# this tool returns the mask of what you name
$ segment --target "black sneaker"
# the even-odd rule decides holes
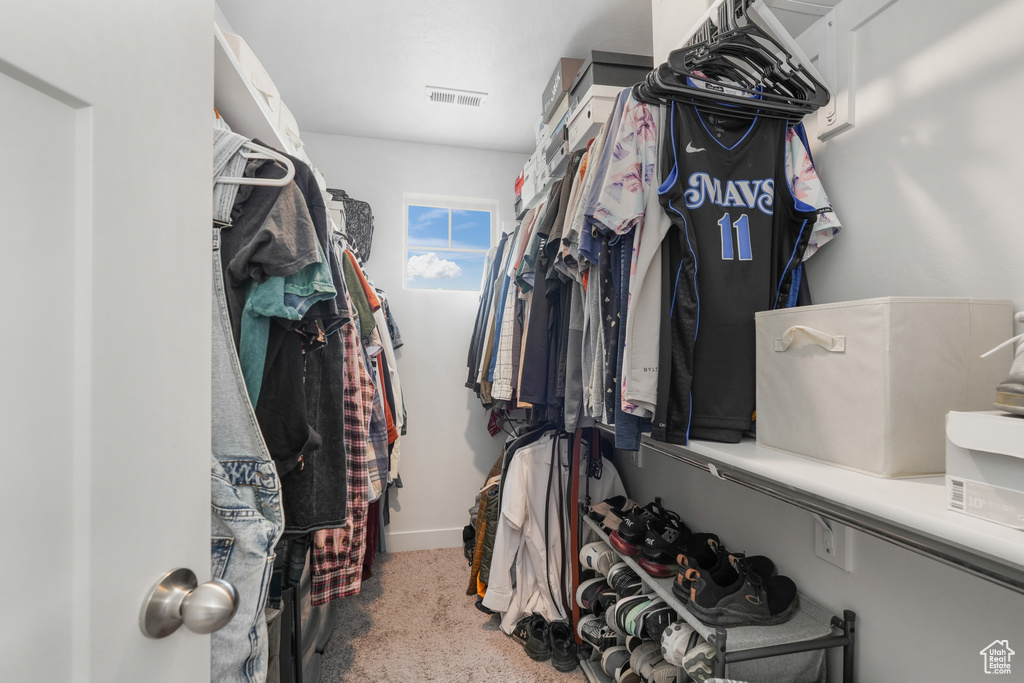
[[[582,610],[595,614],[603,613],[608,603],[607,598],[603,604],[599,602],[602,596],[610,595],[614,596],[615,592],[608,584],[604,577],[596,577],[580,584],[576,592],[576,602]]]
[[[565,621],[551,622],[548,632],[550,639],[550,645],[549,654],[552,664],[556,670],[563,672],[573,671],[577,666],[577,646],[575,642],[571,626]]]
[[[676,578],[672,585],[673,594],[684,604],[689,601],[691,593],[691,581],[688,577],[688,569],[694,569],[712,575],[719,571],[723,565],[728,562],[729,553],[720,543],[718,537],[713,534],[693,534],[690,538],[685,551],[677,556],[678,570]]]
[[[539,615],[533,615],[527,626],[527,638],[524,644],[524,648],[529,657],[536,661],[546,661],[552,656],[550,632],[549,624]]]
[[[612,589],[621,597],[631,596],[637,594],[642,588],[642,582],[638,574],[624,562],[622,562],[612,566],[609,570],[608,581]]]
[[[692,583],[691,598],[686,608],[707,625],[727,627],[750,625],[772,625],[782,623],[788,619],[797,604],[797,590],[794,582],[786,576],[772,576],[765,579],[750,571],[742,558],[732,557],[731,562],[716,575],[708,576],[697,570],[688,570]]]
[[[638,554],[645,539],[648,525],[651,521],[662,518],[666,512],[661,504],[661,500],[658,496],[654,501],[643,507],[634,506],[632,511],[627,514],[620,524],[618,530],[610,533],[610,544],[621,553],[633,556]]]
[[[650,522],[646,534],[642,550],[643,556],[639,561],[640,566],[652,576],[660,578],[667,578],[678,570],[677,555],[685,552],[691,532],[675,512],[667,511],[662,518]]]

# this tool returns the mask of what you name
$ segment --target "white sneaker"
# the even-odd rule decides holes
[[[998,409],[1024,416],[1024,334],[1020,334],[1004,342],[981,356],[984,358],[1012,344],[1017,344],[1014,357],[1008,378],[997,387],[994,405]],[[1024,324],[1024,312],[1018,312],[1015,316],[1016,322]]]
[[[662,654],[665,660],[678,667],[682,667],[682,659],[686,652],[694,629],[686,621],[680,621],[671,625],[663,632],[661,640]]]
[[[618,559],[614,552],[608,544],[602,541],[597,541],[583,546],[580,550],[579,555],[580,562],[584,569],[592,569],[606,577],[611,567]]]

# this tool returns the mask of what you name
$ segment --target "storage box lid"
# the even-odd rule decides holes
[[[649,56],[632,54],[600,51],[590,51],[579,69],[568,90],[572,91],[576,89],[576,85],[580,81],[595,62],[605,64],[624,66],[631,66],[649,70],[653,69],[653,57]]]
[[[949,411],[946,418],[946,434],[951,442],[964,449],[994,453],[1024,459],[1024,418],[995,411],[983,411],[969,412]]]
[[[1012,305],[1012,301],[1004,299],[989,299],[965,297],[909,297],[893,296],[831,303],[802,306],[755,312],[755,319],[772,316],[787,315],[809,311],[859,306],[885,304],[928,303],[948,304],[953,303],[966,303],[974,305]]]

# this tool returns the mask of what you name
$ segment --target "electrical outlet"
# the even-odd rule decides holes
[[[847,572],[851,571],[852,565],[852,554],[851,547],[852,533],[847,526],[832,520],[825,520],[817,515],[812,515],[815,519],[815,554],[820,558],[834,565]]]

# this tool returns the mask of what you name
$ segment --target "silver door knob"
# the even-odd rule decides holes
[[[191,631],[201,634],[211,633],[227,625],[233,617],[238,607],[239,600],[237,590],[228,582],[217,578],[199,586],[195,574],[190,569],[180,568],[168,572],[152,587],[142,605],[139,622],[142,633],[147,637],[156,639],[165,637],[173,633],[183,624]]]

